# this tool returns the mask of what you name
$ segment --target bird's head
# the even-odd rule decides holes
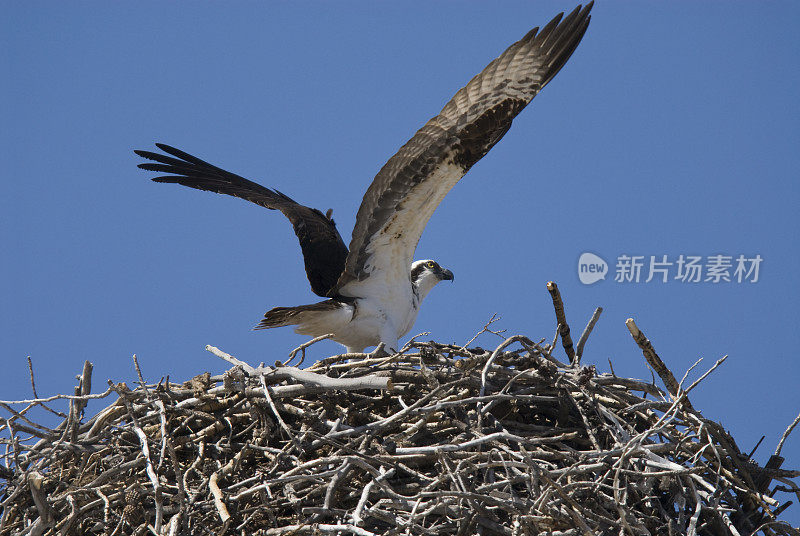
[[[446,280],[454,281],[454,277],[453,272],[442,267],[434,260],[427,259],[413,262],[411,266],[411,280],[418,293],[420,298],[424,298],[433,287],[441,281]]]

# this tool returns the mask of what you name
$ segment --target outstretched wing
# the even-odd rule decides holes
[[[318,295],[325,297],[337,281],[343,270],[348,251],[330,215],[300,204],[278,191],[270,189],[224,170],[168,145],[157,143],[156,146],[170,156],[152,152],[139,150],[134,151],[138,156],[157,162],[138,164],[139,168],[148,171],[169,173],[152,179],[156,182],[175,183],[194,188],[238,197],[272,210],[279,210],[289,219],[299,240],[304,258],[306,272],[313,291]]]
[[[579,6],[562,21],[563,13],[558,15],[539,32],[537,27],[512,45],[456,94],[440,113],[427,122],[381,169],[366,192],[358,212],[345,268],[332,293],[348,296],[375,295],[379,288],[394,288],[408,278],[413,254],[423,230],[438,204],[463,175],[497,143],[509,129],[513,119],[557,73],[569,58],[581,40],[590,21],[591,2],[584,9]]]

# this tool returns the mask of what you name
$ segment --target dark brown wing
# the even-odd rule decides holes
[[[592,2],[585,7],[579,6],[562,20],[563,13],[557,16],[539,32],[537,27],[512,45],[456,94],[439,114],[426,123],[381,169],[366,192],[358,212],[345,269],[333,292],[348,296],[375,294],[382,289],[395,288],[408,278],[411,261],[422,231],[439,203],[464,174],[496,144],[510,128],[513,119],[561,69],[579,44],[589,24]]]
[[[278,191],[267,188],[233,173],[224,170],[168,145],[157,143],[156,146],[170,156],[152,152],[139,150],[134,151],[138,156],[157,162],[138,164],[142,170],[171,174],[154,178],[154,182],[175,183],[194,188],[238,197],[272,210],[279,210],[289,219],[299,240],[304,258],[306,272],[313,291],[318,295],[325,297],[339,278],[344,266],[348,250],[339,233],[332,218],[318,210],[300,204]]]

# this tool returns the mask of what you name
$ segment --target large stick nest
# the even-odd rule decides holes
[[[796,471],[757,467],[722,428],[691,407],[685,392],[673,397],[649,382],[596,373],[595,368],[563,364],[551,355],[552,346],[513,336],[493,351],[412,341],[402,354],[388,357],[366,354],[328,358],[303,371],[293,367],[235,367],[222,377],[200,376],[183,384],[163,382],[131,388],[113,383],[103,395],[116,400],[92,418],[80,419],[87,392],[69,397],[71,409],[61,425],[51,430],[30,421],[24,413],[44,401],[31,401],[21,410],[2,405],[12,415],[1,423],[12,438],[6,440],[1,534],[187,534],[509,534],[593,535],[598,534],[799,534],[776,517],[782,509],[769,491],[770,482],[777,478],[796,493]]]

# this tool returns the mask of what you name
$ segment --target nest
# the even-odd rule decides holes
[[[88,395],[86,369],[76,395],[68,397],[71,406],[61,425],[51,430],[30,421],[25,412],[52,399],[26,400],[23,410],[2,405],[12,415],[2,422],[7,431],[3,495],[2,534],[156,535],[433,534],[573,535],[800,534],[777,517],[785,507],[772,497],[770,483],[777,479],[787,491],[799,492],[793,481],[800,473],[781,469],[777,453],[763,469],[748,458],[719,424],[703,417],[688,401],[689,387],[670,394],[651,382],[618,377],[577,363],[563,363],[553,356],[554,345],[516,336],[491,350],[413,341],[397,355],[353,354],[327,358],[306,369],[284,366],[253,368],[214,348],[208,349],[237,365],[222,376],[201,375],[182,385],[165,381],[131,388],[111,383],[105,393]],[[87,421],[80,418],[87,399],[113,397],[112,403]],[[651,348],[639,331],[641,350]]]

